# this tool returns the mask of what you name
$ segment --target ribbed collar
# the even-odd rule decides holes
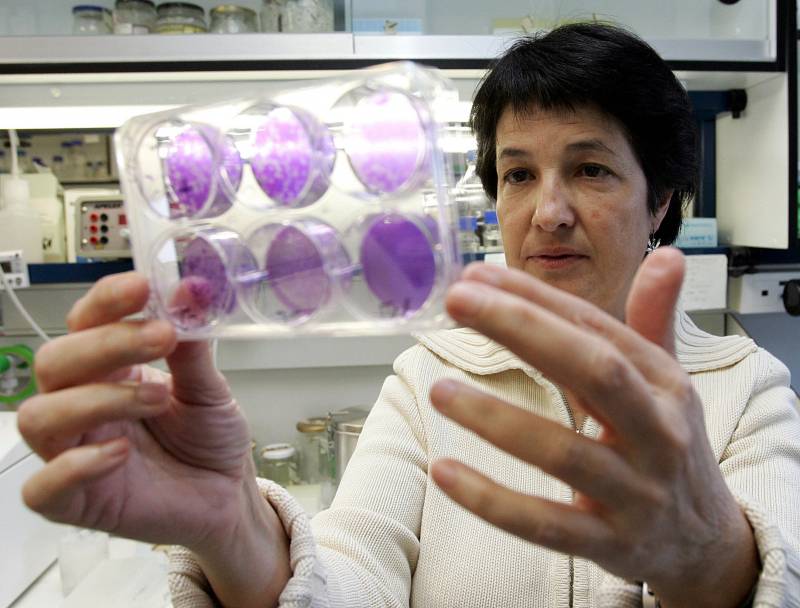
[[[469,328],[462,328],[414,335],[419,342],[439,357],[466,371],[481,375],[488,375],[518,368],[538,382],[542,379],[542,374],[503,346]],[[674,323],[677,359],[689,373],[709,371],[733,365],[758,348],[751,339],[740,336],[714,336],[699,329],[685,312],[679,310]]]

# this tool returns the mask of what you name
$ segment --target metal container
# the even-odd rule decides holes
[[[333,455],[332,464],[332,471],[337,484],[340,482],[349,461],[355,449],[369,411],[359,408],[350,408],[329,413],[329,446]]]

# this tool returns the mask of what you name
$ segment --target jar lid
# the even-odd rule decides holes
[[[362,431],[366,418],[360,418],[362,419],[351,420],[339,422],[336,425],[336,430],[339,432],[354,433],[358,434]]]
[[[296,427],[299,432],[304,433],[314,433],[325,432],[327,425],[327,419],[325,418],[313,417],[315,418],[304,419],[297,422]]]
[[[115,4],[115,8],[119,8],[127,4],[144,4],[150,7],[155,8],[155,2],[151,0],[116,0]]]
[[[260,451],[261,458],[267,460],[285,460],[294,456],[295,452],[295,448],[287,443],[276,443],[264,446]]]
[[[205,12],[203,7],[192,3],[182,2],[166,2],[158,5],[157,11],[160,12],[163,10],[180,9],[190,10],[202,13],[204,16]]]
[[[77,5],[72,8],[72,13],[85,12],[102,13],[108,10],[101,6],[95,5],[83,4],[85,5]]]
[[[210,11],[211,16],[226,15],[232,15],[237,14],[249,17],[256,17],[256,12],[249,8],[237,5],[229,4],[215,6]]]

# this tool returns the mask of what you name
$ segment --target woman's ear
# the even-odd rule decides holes
[[[653,220],[651,234],[655,234],[659,228],[669,208],[674,191],[675,190],[668,190],[659,202],[659,204],[653,216]]]

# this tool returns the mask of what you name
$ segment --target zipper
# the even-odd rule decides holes
[[[566,410],[570,424],[577,434],[583,434],[588,416],[584,416],[580,427],[578,427],[573,413],[569,406],[566,395],[560,387],[555,387],[558,393]],[[574,556],[570,555],[569,558],[569,608],[573,608],[574,600],[574,585],[575,571]],[[574,502],[575,494],[574,489],[571,489],[572,502]]]

